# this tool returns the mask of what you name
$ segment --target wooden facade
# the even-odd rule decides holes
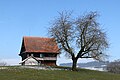
[[[25,65],[43,65],[54,66],[56,65],[57,57],[58,53],[59,55],[59,50],[57,45],[54,39],[52,38],[48,38],[32,37],[23,37],[23,39],[21,49],[19,56],[21,56],[22,60],[20,63],[20,64]]]

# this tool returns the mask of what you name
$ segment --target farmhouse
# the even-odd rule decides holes
[[[43,65],[54,66],[56,65],[57,55],[59,54],[59,50],[57,44],[58,43],[56,43],[54,38],[50,38],[34,37],[23,37],[21,49],[19,56],[21,56],[22,60],[20,63],[22,65]]]

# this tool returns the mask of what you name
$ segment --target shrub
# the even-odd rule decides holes
[[[107,66],[107,71],[110,72],[115,73],[119,73],[120,75],[120,60],[115,60],[114,62],[110,62]]]

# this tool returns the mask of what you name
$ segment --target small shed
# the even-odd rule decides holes
[[[31,56],[23,60],[20,64],[25,65],[39,65],[39,64],[38,60]]]

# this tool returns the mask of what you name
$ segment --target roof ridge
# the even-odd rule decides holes
[[[23,38],[40,38],[49,39],[53,39],[49,37],[44,37],[32,36],[23,36]]]

